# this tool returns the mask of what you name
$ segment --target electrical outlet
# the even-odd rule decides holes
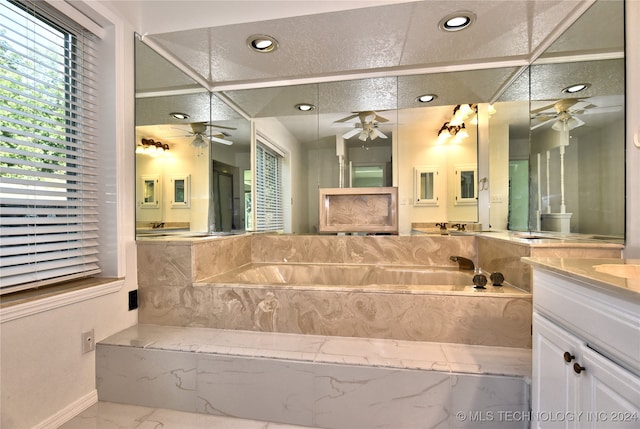
[[[87,353],[91,351],[95,350],[95,342],[94,331],[92,328],[91,330],[83,332],[81,335],[82,345],[82,353]]]
[[[138,289],[129,291],[128,296],[128,310],[130,311],[134,310],[138,308]]]

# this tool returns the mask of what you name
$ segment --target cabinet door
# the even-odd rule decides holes
[[[577,393],[579,377],[573,370],[575,358],[580,351],[581,341],[576,337],[534,312],[533,317],[533,333],[532,414],[532,428],[576,428],[576,419],[557,418],[557,416],[574,416],[578,409]]]
[[[580,382],[580,399],[582,411],[581,428],[623,429],[640,428],[640,378],[601,355],[586,346],[582,346],[580,363],[584,370]]]

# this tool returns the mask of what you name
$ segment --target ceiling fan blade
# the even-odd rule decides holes
[[[191,137],[194,135],[192,134],[186,134],[182,135],[166,136],[165,136],[161,138],[169,140],[170,139],[182,138]]]
[[[228,140],[223,139],[218,137],[213,136],[209,136],[210,140],[221,144],[227,145],[229,146],[233,144],[233,142]]]
[[[534,130],[543,126],[555,120],[557,118],[553,117],[551,118],[546,120],[538,123],[539,124],[532,125],[530,129],[533,130]]]
[[[333,122],[335,124],[347,122],[359,116],[359,113],[354,113],[356,114],[353,114],[344,118],[337,120]]]
[[[555,107],[554,107],[556,103],[554,101],[554,103],[547,105],[546,106],[531,110],[531,115],[535,115],[539,113],[543,112],[550,109],[553,109],[553,112],[555,112]]]
[[[554,119],[559,115],[555,114],[557,115],[544,115],[534,116],[530,119],[535,119],[540,122],[547,121],[553,119]]]
[[[377,114],[376,113],[374,120],[377,122],[384,123],[389,121],[388,119],[381,116]]]
[[[577,113],[575,114],[582,114],[587,115],[592,114],[613,113],[622,110],[622,106],[602,106],[604,107],[595,106],[597,107],[585,109],[583,112]]]
[[[347,139],[351,138],[352,137],[361,132],[361,129],[359,128],[355,128],[342,135],[342,138]]]
[[[569,127],[570,129],[574,129],[584,125],[586,123],[579,118],[575,116],[572,116],[571,120],[569,122]]]
[[[215,124],[211,124],[205,124],[208,126],[221,129],[232,130],[236,130],[237,128],[225,126]]]
[[[387,136],[381,132],[381,131],[376,128],[375,127],[372,131],[372,134],[375,136],[385,139],[387,139]],[[372,138],[373,140],[373,137]]]

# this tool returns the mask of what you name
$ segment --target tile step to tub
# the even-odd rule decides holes
[[[150,325],[136,325],[98,343],[96,353],[96,370],[99,400],[146,406],[332,429],[379,428],[403,429],[437,427],[477,427],[460,418],[460,414],[478,416],[485,412],[526,412],[529,408],[529,381],[531,370],[531,350],[469,345],[277,333]],[[524,421],[494,422],[489,427],[527,427]]]

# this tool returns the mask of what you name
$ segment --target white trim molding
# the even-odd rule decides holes
[[[124,279],[117,279],[102,284],[46,297],[39,298],[26,302],[13,305],[0,309],[0,324],[39,313],[47,311],[95,298],[120,291],[124,283]]]
[[[95,389],[67,406],[63,409],[36,425],[31,429],[49,429],[58,428],[90,407],[98,402],[98,397],[97,390]]]

